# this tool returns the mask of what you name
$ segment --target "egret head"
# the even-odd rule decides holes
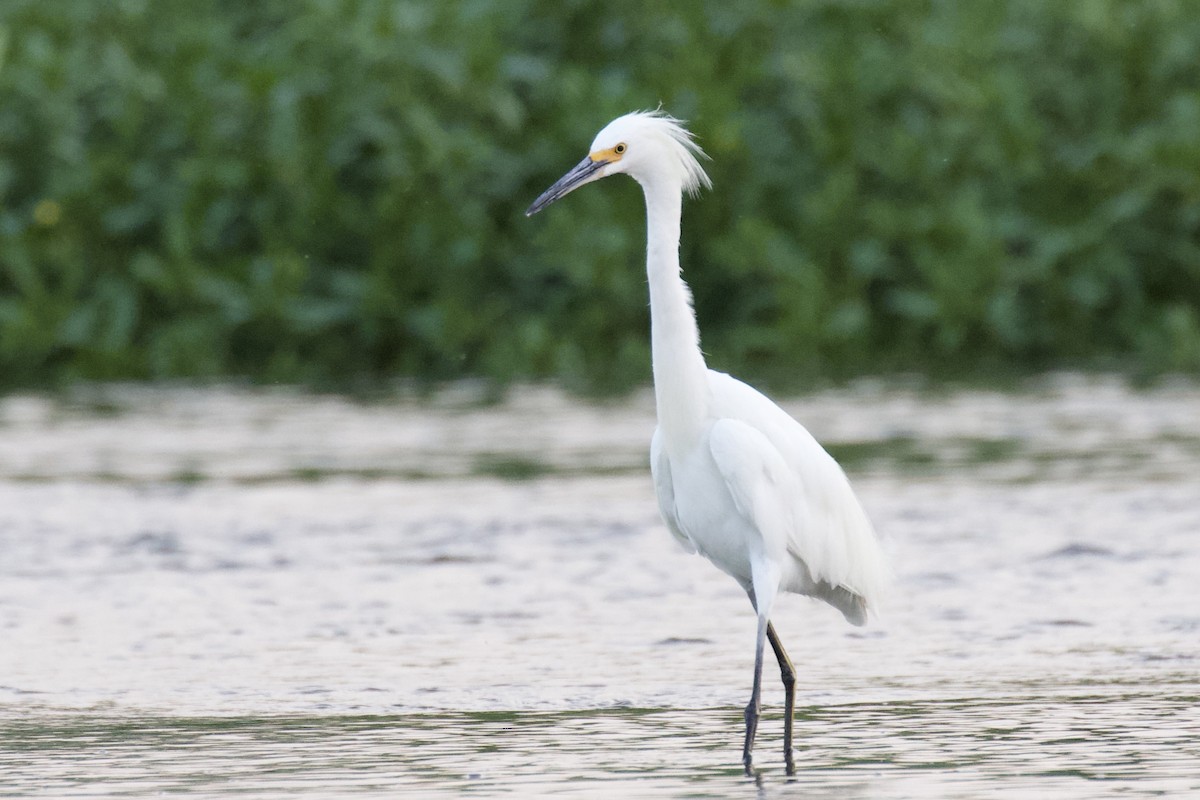
[[[580,186],[613,174],[627,173],[644,186],[660,184],[694,194],[702,187],[711,187],[711,182],[697,159],[706,156],[679,120],[659,111],[632,112],[613,120],[598,133],[587,157],[538,197],[525,213],[531,216]]]

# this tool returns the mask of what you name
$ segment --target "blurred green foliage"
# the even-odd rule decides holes
[[[256,0],[6,0],[0,7],[0,381],[9,386],[91,379],[233,376],[345,386],[397,377],[555,378],[580,389],[618,388],[649,379],[641,197],[625,178],[581,191],[532,221],[522,216],[528,202],[581,157],[596,130],[619,112],[659,105],[688,120],[711,156],[714,191],[685,205],[683,257],[712,366],[781,381],[897,369],[926,371],[1117,364],[1151,371],[1200,369],[1200,13],[1183,0],[1000,1],[983,3],[838,0],[665,3],[625,0]]]

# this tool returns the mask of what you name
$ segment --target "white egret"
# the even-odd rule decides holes
[[[652,362],[658,424],[650,445],[651,467],[661,513],[670,531],[689,551],[700,553],[743,586],[756,612],[758,619],[752,696],[745,710],[744,764],[749,775],[759,712],[764,643],[770,643],[778,661],[785,690],[784,751],[788,775],[794,772],[792,737],[795,671],[769,617],[778,592],[787,591],[818,598],[837,608],[851,624],[862,625],[886,583],[889,571],[873,530],[840,466],[801,425],[760,392],[728,375],[708,369],[702,353],[690,292],[682,277],[678,255],[683,194],[712,186],[697,157],[705,155],[679,121],[661,112],[636,112],[615,119],[598,133],[587,157],[541,195],[526,212],[529,217],[582,185],[613,174],[627,173],[642,186],[647,210],[647,264],[651,317]]]

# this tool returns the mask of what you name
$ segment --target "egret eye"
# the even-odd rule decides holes
[[[614,147],[614,152],[618,155],[622,155],[627,149],[625,143],[620,143]]]

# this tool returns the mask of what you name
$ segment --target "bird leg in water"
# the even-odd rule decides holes
[[[767,637],[777,658],[785,691],[784,748],[786,772],[789,776],[796,774],[793,753],[793,724],[796,675],[793,663],[786,652],[772,624],[768,622],[767,631]]]
[[[760,616],[757,634],[754,677],[753,681],[752,696],[745,710],[746,733],[743,754],[743,760],[745,771],[748,776],[752,774],[752,750],[760,714],[761,681],[764,649],[769,622],[765,616]]]

